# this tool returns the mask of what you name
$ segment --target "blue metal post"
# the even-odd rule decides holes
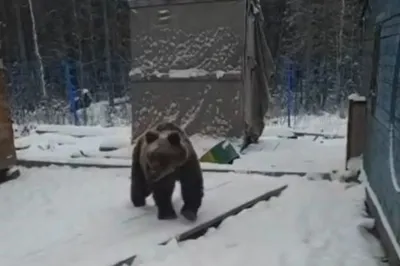
[[[65,76],[67,87],[67,93],[69,102],[70,110],[74,117],[74,124],[77,125],[79,124],[78,118],[75,106],[76,89],[74,85],[72,84],[71,79],[72,78],[70,72],[69,62],[68,61],[64,61],[65,69]]]
[[[287,106],[288,124],[289,129],[291,126],[291,111],[292,107],[291,105],[292,99],[291,101],[292,95],[292,63],[289,60],[288,82],[287,91]]]
[[[295,128],[296,124],[296,118],[298,113],[297,112],[297,101],[296,82],[296,71],[297,67],[293,62],[291,65],[291,83],[290,81],[291,87],[291,91],[292,99],[291,97],[292,102],[293,116],[293,125]]]

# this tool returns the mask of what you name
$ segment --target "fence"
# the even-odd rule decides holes
[[[355,90],[359,83],[358,64],[358,39],[353,21],[357,13],[348,13],[344,19],[346,26],[342,47],[338,48],[337,33],[344,28],[337,23],[330,23],[338,20],[339,14],[344,14],[338,5],[333,6],[335,12],[327,12],[324,22],[319,16],[324,13],[311,11],[317,7],[329,11],[325,4],[312,3],[310,15],[304,10],[287,12],[276,17],[279,23],[275,25],[268,20],[267,27],[274,27],[273,32],[282,32],[276,36],[268,31],[267,39],[270,43],[277,43],[277,59],[276,88],[272,91],[274,110],[270,111],[272,117],[281,117],[280,121],[286,123],[290,126],[295,126],[299,118],[306,114],[320,114],[324,112],[334,113],[340,110],[345,113],[346,96]],[[49,52],[43,56],[46,86],[50,98],[43,100],[39,82],[38,65],[34,62],[20,62],[7,65],[8,71],[10,94],[14,121],[18,123],[35,122],[43,123],[74,124],[126,124],[131,122],[130,104],[112,105],[114,99],[127,96],[129,85],[128,72],[138,63],[145,65],[140,59],[142,55],[134,56],[134,61],[129,59],[124,60],[112,58],[110,74],[107,69],[105,60],[92,62],[74,62],[76,73],[76,80],[69,83],[65,71],[67,60],[52,60],[62,54],[68,54],[62,48],[55,54]],[[92,95],[94,104],[86,110],[79,110],[75,117],[69,110],[75,94],[73,88],[88,89]],[[45,40],[52,30],[41,32],[43,38],[39,38],[41,50],[46,51],[65,46],[63,42],[55,45]],[[95,54],[84,58],[103,58],[102,39],[90,44],[93,49],[97,49]],[[296,19],[296,23],[290,23],[294,17],[313,19],[303,21],[311,24],[303,25],[301,19]],[[228,42],[235,43],[229,35],[220,35],[217,41],[228,38]],[[298,4],[288,2],[284,9],[289,11]],[[129,27],[123,27],[125,39],[129,41]],[[270,14],[279,14],[275,7],[271,7]],[[335,26],[333,30],[325,29],[326,25]],[[343,60],[338,60],[336,55],[342,53]],[[345,6],[346,13],[355,8]],[[110,21],[110,26],[116,26],[116,22]],[[313,36],[304,42],[304,36]],[[89,46],[83,46],[86,55]],[[98,31],[91,33],[100,38]],[[119,43],[121,39],[115,39],[112,43]],[[308,1],[300,1],[305,5],[309,5]],[[26,40],[32,35],[27,32]],[[14,55],[9,58],[21,58]],[[71,31],[72,36],[78,34]],[[129,54],[125,49],[123,54]],[[294,24],[298,26],[292,30]],[[179,34],[177,41],[181,41]],[[264,5],[269,5],[267,0]]]
[[[128,82],[129,64],[125,61],[117,60],[111,61],[112,71],[110,76],[105,70],[105,62],[95,62],[83,63],[66,60],[44,62],[45,88],[48,94],[48,99],[43,99],[39,81],[38,64],[34,62],[15,63],[6,65],[9,91],[9,97],[11,104],[14,123],[21,124],[29,122],[64,124],[73,124],[102,125],[111,124],[125,124],[130,123],[130,113],[128,101]],[[75,98],[81,96],[88,91],[93,104],[86,108],[76,108]],[[110,100],[113,107],[110,110]]]
[[[38,68],[36,62],[28,62],[6,65],[9,91],[9,98],[11,102],[13,119],[15,123],[20,124],[31,122],[63,124],[70,124],[105,125],[111,122],[115,124],[129,124],[131,116],[130,105],[127,98],[129,94],[129,76],[130,66],[127,61],[115,60],[111,63],[113,72],[110,79],[105,70],[105,62],[74,63],[76,71],[77,89],[89,89],[94,102],[89,108],[77,112],[78,117],[77,122],[70,108],[68,77],[66,75],[66,61],[44,62],[46,89],[50,99],[48,103],[43,101],[38,78]],[[272,93],[274,104],[273,116],[281,117],[280,121],[290,126],[295,126],[297,121],[305,114],[321,114],[325,112],[334,113],[339,109],[335,100],[337,96],[337,91],[333,90],[334,84],[317,82],[313,84],[309,84],[307,89],[301,76],[302,66],[283,56],[278,62],[278,77],[276,89]],[[109,97],[115,98],[115,107],[109,110]],[[354,87],[347,87],[344,93],[344,98],[353,91]],[[318,80],[323,78],[324,73],[317,73],[314,78]],[[87,114],[85,119],[84,110]]]
[[[367,173],[370,185],[375,193],[393,231],[398,243],[400,243],[400,92],[399,83],[400,61],[400,2],[396,0],[390,0],[383,4],[379,1],[370,1],[369,12],[367,8],[364,50],[365,66],[363,72],[365,76],[362,93],[369,96],[368,115],[368,137],[364,163],[364,167]]]

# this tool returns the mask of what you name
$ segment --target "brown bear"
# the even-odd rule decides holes
[[[178,126],[171,122],[162,122],[148,130],[138,138],[132,155],[131,182],[131,201],[135,207],[140,207],[146,204],[146,197],[152,194],[158,210],[158,219],[163,220],[177,218],[172,202],[172,196],[175,186],[175,182],[179,180],[181,187],[181,194],[184,204],[180,212],[187,220],[194,221],[197,219],[197,214],[202,202],[203,196],[203,177],[199,160],[190,140],[184,131]]]

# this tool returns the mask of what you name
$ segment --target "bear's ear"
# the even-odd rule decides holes
[[[147,133],[146,131],[145,138],[147,143],[151,143],[158,139],[158,137],[159,137],[157,132],[149,131]]]
[[[168,141],[169,141],[171,145],[176,146],[180,145],[180,136],[178,132],[173,132],[168,135]]]

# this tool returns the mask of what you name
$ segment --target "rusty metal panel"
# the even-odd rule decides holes
[[[367,117],[366,100],[356,99],[358,100],[350,99],[349,100],[348,120],[347,131],[346,159],[346,169],[347,167],[347,163],[349,159],[362,155],[364,151],[366,136],[366,119]]]
[[[14,138],[12,124],[10,108],[7,100],[6,93],[4,77],[4,73],[2,68],[0,68],[0,170],[4,169],[16,164],[16,153],[14,143]]]

